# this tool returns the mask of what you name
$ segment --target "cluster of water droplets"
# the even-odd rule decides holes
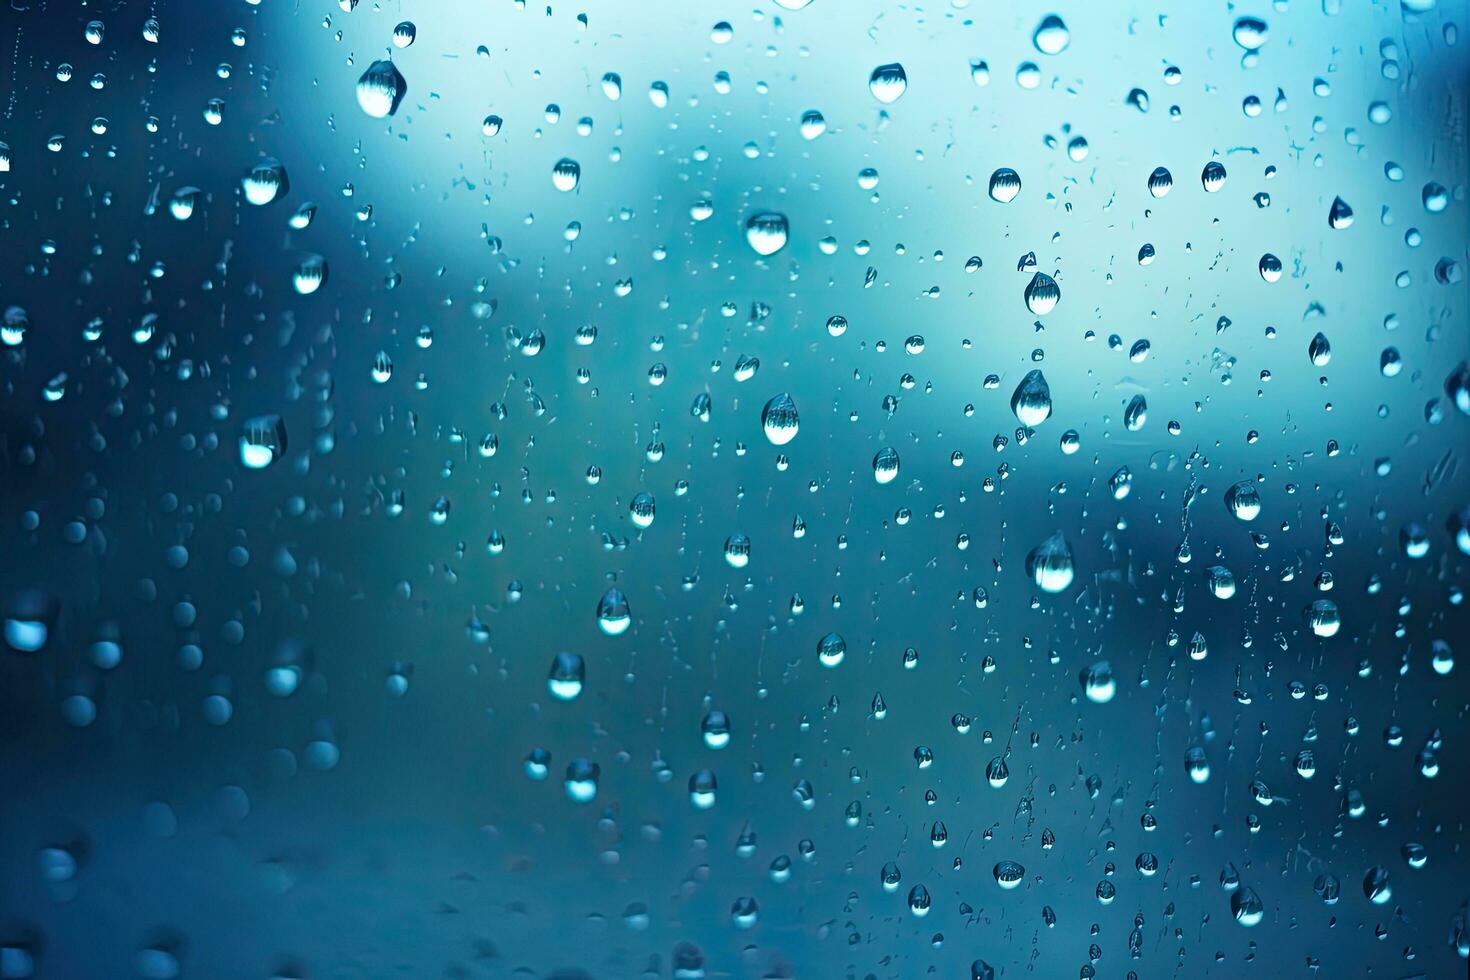
[[[65,27],[15,6],[14,98],[0,125],[0,171],[15,248],[0,279],[10,493],[3,628],[13,743],[49,770],[18,769],[16,925],[0,922],[0,978],[88,974],[73,908],[95,921],[158,869],[128,872],[129,835],[212,847],[156,857],[182,895],[196,878],[185,855],[248,872],[301,915],[320,908],[322,883],[369,902],[374,887],[338,879],[425,860],[435,899],[386,907],[497,910],[476,959],[547,977],[656,976],[995,975],[1263,969],[1458,971],[1469,954],[1462,822],[1443,786],[1462,776],[1464,589],[1470,534],[1462,446],[1470,397],[1464,314],[1464,146],[1457,28],[1444,0],[1352,11],[1338,1],[1168,13],[1109,27],[1107,11],[1025,11],[1012,23],[963,0],[942,9],[841,10],[833,0],[784,0],[750,11],[573,11],[510,0],[494,16],[338,2],[323,10],[244,0],[185,45],[186,10],[119,5]],[[443,874],[433,845],[379,860],[305,826],[299,786],[337,801],[424,796],[415,818],[477,840],[472,867]],[[119,976],[228,975],[213,948],[131,920],[105,941],[131,952]],[[85,801],[71,766],[136,766]],[[320,66],[275,40],[309,20]],[[307,976],[284,954],[260,975]],[[379,944],[359,930],[341,942],[354,956]],[[629,49],[645,32],[673,50]]]

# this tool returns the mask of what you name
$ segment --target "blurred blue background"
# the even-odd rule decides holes
[[[527,4],[506,0],[377,3],[12,0],[0,14],[0,300],[9,330],[0,339],[0,588],[11,645],[0,653],[0,977],[871,977],[1068,976],[1458,976],[1465,970],[1467,698],[1466,536],[1466,253],[1465,2],[1008,6],[987,3]],[[1060,594],[1039,590],[1026,558],[1057,531],[1071,547],[1076,577]],[[389,57],[405,85],[394,114],[376,119],[359,104],[359,77]],[[265,470],[241,465],[246,420],[279,414],[287,445]],[[1052,414],[1021,430],[1010,397],[1032,369],[1050,382]],[[800,433],[778,448],[762,432],[761,406],[783,392],[800,408]],[[546,673],[561,650],[583,657],[586,684],[571,702],[550,695]],[[266,156],[289,176],[272,204],[247,203],[241,179]],[[747,243],[747,220],[766,211],[787,217],[786,246],[763,256]],[[631,628],[609,637],[595,612],[609,588],[628,597]],[[562,785],[574,759],[598,765],[596,798],[574,803]],[[1054,277],[1062,299],[1039,316],[1024,300],[1036,272]],[[1314,636],[1304,611],[1323,598],[1341,610],[1336,636]],[[1225,491],[1255,480],[1262,515],[1233,518]],[[896,63],[907,81],[895,102],[875,99],[869,76]],[[1117,695],[1095,704],[1079,678],[1108,662]],[[1017,171],[1022,192],[1005,205],[986,192],[998,167]],[[730,744],[713,750],[700,730],[711,710],[729,715]],[[900,454],[898,478],[876,483],[872,458],[885,446]],[[830,631],[846,640],[843,663],[825,670],[816,649]],[[690,778],[715,775],[714,806],[691,805]],[[292,278],[318,256],[330,271],[305,295]],[[657,499],[651,527],[630,519],[638,492]],[[727,538],[749,536],[749,565],[726,561]],[[574,190],[552,183],[562,159],[580,165]],[[993,869],[1023,864],[1020,886],[1002,890]],[[1190,747],[1209,759],[1203,783],[1185,769]],[[546,779],[529,779],[526,758],[549,752]],[[1214,193],[1201,180],[1211,160],[1228,172]],[[1337,197],[1354,220],[1329,226]]]

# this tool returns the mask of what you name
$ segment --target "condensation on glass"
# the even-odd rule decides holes
[[[295,0],[11,1],[0,15],[0,773],[0,977],[249,977],[838,978],[1463,976],[1470,943],[1465,784],[1470,523],[1465,0],[1262,0],[1231,5],[760,0],[750,3]]]

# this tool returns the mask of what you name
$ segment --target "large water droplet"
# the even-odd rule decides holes
[[[1043,316],[1051,312],[1057,305],[1061,296],[1059,286],[1053,278],[1045,273],[1036,272],[1024,291],[1025,304],[1033,315]]]
[[[835,632],[829,632],[820,639],[817,646],[817,650],[819,661],[824,667],[834,668],[840,664],[845,656],[847,645],[845,639],[839,634]]]
[[[786,215],[777,212],[763,211],[752,215],[746,222],[745,231],[747,243],[760,256],[771,256],[779,251],[787,245],[789,230]]]
[[[553,659],[549,670],[547,684],[549,693],[558,700],[569,701],[576,699],[582,692],[585,678],[585,660],[579,655],[567,652],[559,652]]]
[[[1209,193],[1215,193],[1222,189],[1227,179],[1226,167],[1217,161],[1210,161],[1204,167],[1201,176],[1202,188]]]
[[[1049,386],[1041,370],[1031,370],[1019,383],[1011,398],[1011,408],[1017,419],[1026,427],[1032,428],[1047,420],[1051,414],[1052,404]]]
[[[242,464],[249,469],[264,469],[278,460],[287,449],[287,436],[285,424],[279,415],[270,414],[250,418],[243,424],[239,441],[239,454]]]
[[[874,98],[885,105],[894,103],[905,93],[907,86],[907,75],[902,65],[897,62],[878,66],[871,73],[869,81],[869,89]]]
[[[359,105],[366,114],[375,118],[385,118],[395,113],[407,89],[406,81],[392,61],[383,59],[372,62],[359,78],[356,87],[356,97]]]
[[[890,447],[883,447],[875,454],[872,460],[872,469],[875,481],[880,485],[892,482],[898,475],[900,463],[898,451]]]
[[[247,203],[259,206],[270,204],[289,190],[289,181],[284,165],[278,160],[272,157],[264,157],[253,166],[242,180],[242,186]]]
[[[765,405],[762,411],[762,426],[766,437],[773,446],[784,446],[791,442],[799,431],[799,418],[797,408],[791,396],[785,392],[772,397]]]
[[[1232,30],[1232,37],[1236,44],[1247,51],[1255,51],[1264,45],[1268,38],[1269,31],[1267,23],[1262,19],[1252,16],[1241,16],[1235,20]]]
[[[1227,509],[1239,520],[1248,522],[1256,519],[1261,511],[1261,501],[1256,483],[1252,480],[1244,480],[1234,484],[1226,491],[1225,498]]]
[[[1095,704],[1106,704],[1114,699],[1117,689],[1117,685],[1110,662],[1106,660],[1099,660],[1082,671],[1080,679],[1087,699]]]
[[[558,191],[569,192],[577,188],[580,181],[581,169],[577,161],[564,157],[557,161],[552,170],[552,184]]]
[[[1002,204],[1009,203],[1017,197],[1021,189],[1021,178],[1015,170],[1008,168],[999,168],[993,172],[989,180],[988,191],[990,197],[995,201]]]
[[[627,631],[632,622],[630,604],[622,592],[615,588],[609,588],[599,600],[596,615],[598,627],[607,636],[618,636]]]
[[[1070,34],[1062,18],[1055,14],[1048,14],[1038,25],[1033,34],[1033,43],[1037,50],[1046,55],[1058,55],[1070,45]]]
[[[1061,532],[1057,531],[1040,544],[1031,550],[1026,559],[1026,573],[1042,591],[1049,593],[1059,593],[1066,590],[1074,580],[1074,561],[1070,546]]]

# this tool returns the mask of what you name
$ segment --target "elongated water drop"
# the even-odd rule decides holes
[[[899,456],[896,450],[890,447],[884,447],[875,454],[872,461],[872,469],[875,481],[880,485],[892,482],[898,475],[900,463]]]
[[[1173,187],[1173,179],[1169,170],[1163,167],[1157,167],[1151,172],[1147,181],[1147,187],[1150,194],[1155,198],[1164,198]]]
[[[632,622],[630,604],[622,592],[615,588],[609,588],[599,600],[596,615],[598,627],[607,636],[617,636],[627,631]]]
[[[1026,559],[1026,573],[1043,592],[1058,593],[1064,591],[1072,584],[1074,577],[1074,561],[1070,546],[1061,532],[1057,531],[1040,544],[1031,550]]]
[[[1024,292],[1025,303],[1029,311],[1037,316],[1043,316],[1054,310],[1061,297],[1061,291],[1055,280],[1045,273],[1036,272]]]
[[[1015,390],[1011,399],[1011,408],[1017,419],[1026,427],[1032,428],[1047,420],[1051,414],[1052,406],[1050,388],[1042,372],[1038,369],[1029,372],[1022,380]]]
[[[1222,189],[1227,179],[1226,167],[1217,161],[1210,161],[1204,167],[1201,176],[1202,188],[1209,193],[1215,193]]]
[[[799,418],[796,404],[790,395],[784,392],[769,398],[762,411],[762,425],[765,436],[772,445],[781,446],[789,444],[799,432]]]
[[[1106,660],[1099,660],[1083,670],[1080,679],[1087,699],[1096,704],[1105,704],[1113,700],[1116,694],[1117,686],[1110,662]]]

